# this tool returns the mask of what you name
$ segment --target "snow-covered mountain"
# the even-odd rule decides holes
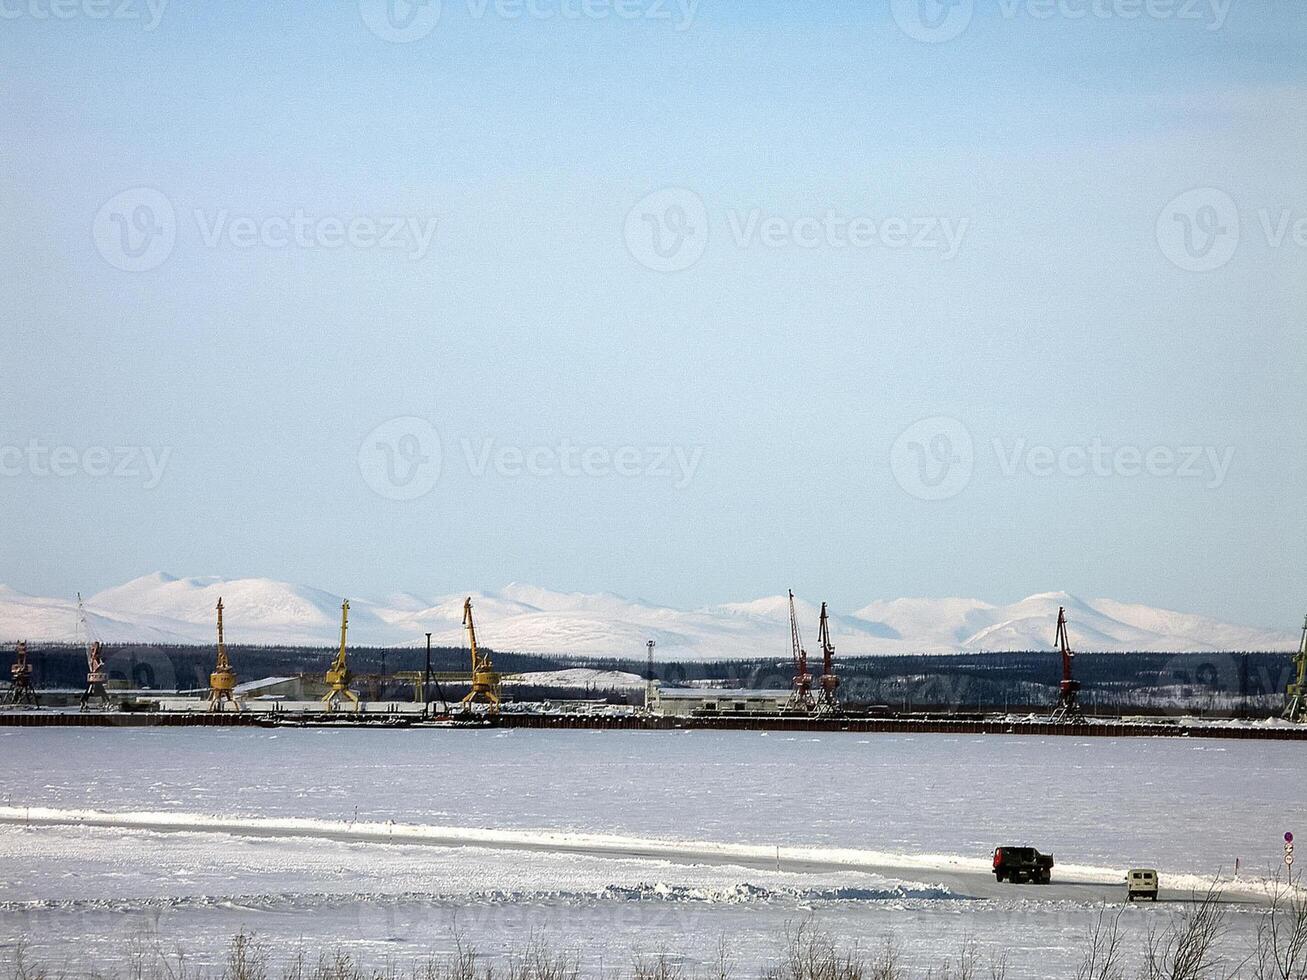
[[[831,620],[833,639],[840,655],[1051,649],[1058,606],[1066,606],[1073,646],[1080,651],[1179,651],[1295,649],[1297,630],[1267,630],[1225,624],[1209,618],[1104,599],[1087,600],[1052,591],[1002,606],[965,598],[879,600]],[[472,593],[480,641],[498,650],[598,656],[643,657],[645,640],[654,638],[659,659],[784,658],[788,655],[788,607],[784,595],[683,611],[604,594],[561,593],[515,583],[496,593]],[[216,600],[223,597],[227,638],[231,644],[333,645],[337,642],[341,597],[319,589],[265,579],[176,578],[157,572],[85,598],[91,630],[104,641],[212,643]],[[420,645],[430,630],[437,645],[462,645],[462,594],[428,599],[404,592],[381,600],[351,597],[349,640],[352,645]],[[0,642],[77,640],[75,599],[32,597],[0,585]],[[797,607],[810,652],[815,646],[818,605],[800,600]]]

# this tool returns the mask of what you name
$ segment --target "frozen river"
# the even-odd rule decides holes
[[[1054,853],[1067,876],[1108,882],[1126,865],[1154,865],[1178,882],[1218,873],[1264,874],[1279,863],[1282,835],[1307,813],[1307,783],[1300,776],[1302,746],[1288,742],[676,732],[0,729],[0,781],[10,823],[0,823],[0,939],[26,938],[37,951],[75,967],[91,954],[115,962],[141,929],[186,947],[195,962],[213,961],[228,937],[242,927],[278,941],[363,943],[375,955],[402,956],[446,947],[455,929],[498,951],[534,933],[584,948],[591,963],[627,961],[634,950],[665,947],[703,959],[724,935],[753,963],[774,955],[776,936],[808,915],[865,945],[893,934],[918,958],[941,937],[974,936],[983,948],[1010,948],[1011,976],[1047,976],[1050,962],[1074,972],[1072,949],[1104,893],[980,887],[987,854],[997,842],[1029,842]],[[1175,914],[1164,906],[1127,909],[1126,925],[1137,932],[1156,916]],[[1236,932],[1249,930],[1254,912],[1235,912]],[[103,826],[73,825],[91,810]],[[31,808],[57,819],[15,817]],[[618,842],[594,848],[586,834]]]

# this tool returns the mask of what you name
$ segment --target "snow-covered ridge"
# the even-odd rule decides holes
[[[1048,592],[1002,606],[967,598],[876,600],[851,613],[832,615],[832,635],[840,656],[1051,649],[1058,606],[1066,606],[1074,648],[1083,651],[1178,651],[1293,650],[1299,641],[1297,630],[1268,630],[1226,624],[1207,617],[1103,599],[1084,600],[1063,592]],[[781,595],[684,611],[606,594],[561,593],[515,583],[496,593],[471,593],[477,613],[479,641],[498,650],[591,656],[644,657],[646,639],[654,639],[659,660],[689,660],[788,657],[786,598]],[[266,579],[177,578],[157,572],[98,593],[85,601],[91,625],[98,637],[111,642],[211,643],[214,638],[214,606],[223,597],[228,643],[332,646],[337,640],[341,597],[320,589]],[[465,594],[427,598],[400,592],[380,601],[351,596],[350,643],[362,646],[422,645],[429,630],[436,645],[463,645],[462,606]],[[75,600],[28,596],[0,584],[0,641],[71,642],[77,638]],[[808,647],[815,648],[818,605],[800,600],[797,605]]]

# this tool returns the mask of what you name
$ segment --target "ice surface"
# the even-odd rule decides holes
[[[1028,887],[983,901],[941,884],[942,872],[982,868],[995,842],[1030,842],[1057,855],[1059,881],[1147,863],[1172,884],[1242,864],[1245,874],[1265,872],[1279,860],[1281,836],[1306,809],[1297,746],[1286,743],[978,737],[616,732],[50,729],[0,731],[0,779],[6,823],[0,823],[0,940],[26,936],[58,960],[126,955],[125,937],[146,926],[171,942],[186,940],[196,963],[218,958],[223,940],[243,926],[277,940],[362,941],[373,956],[415,954],[448,944],[451,928],[471,926],[496,950],[522,941],[533,927],[564,944],[592,936],[588,955],[625,964],[634,950],[667,946],[705,960],[725,934],[751,964],[773,956],[776,938],[807,915],[867,945],[893,933],[919,958],[973,933],[985,948],[1010,948],[1013,977],[1068,975],[1095,904]],[[1126,910],[1132,935],[1174,912],[1164,905]],[[95,810],[112,826],[46,826],[43,819],[71,820]],[[1232,928],[1246,936],[1258,913],[1238,911]],[[889,859],[896,873],[866,870]]]

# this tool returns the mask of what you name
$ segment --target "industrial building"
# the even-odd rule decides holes
[[[662,688],[655,685],[650,702],[650,709],[654,714],[671,717],[686,717],[709,714],[778,714],[790,704],[792,694],[790,690],[687,688]]]

